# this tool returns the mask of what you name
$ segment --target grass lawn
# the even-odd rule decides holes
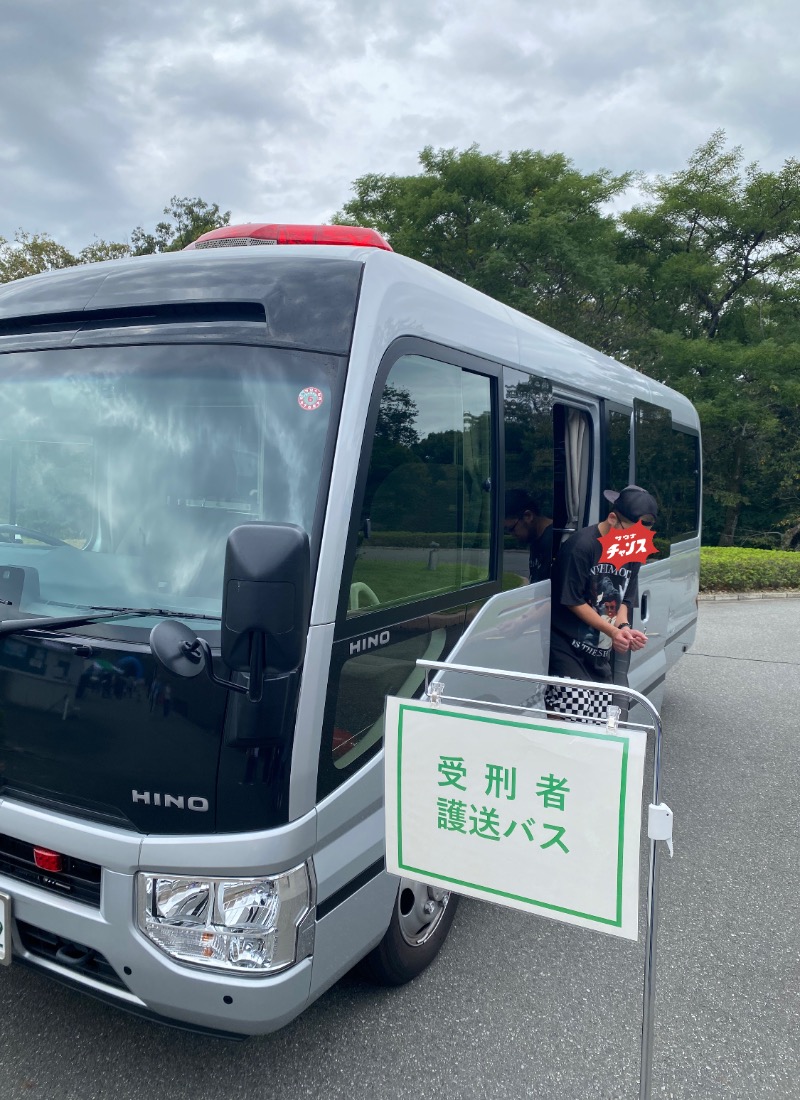
[[[385,606],[407,600],[413,596],[428,596],[452,591],[487,580],[487,571],[476,565],[443,562],[434,570],[429,570],[425,561],[395,561],[371,559],[359,559],[356,563],[353,576],[353,584],[361,583],[367,585],[379,600],[379,606]],[[526,583],[526,579],[507,572],[503,577],[503,590],[515,588]],[[362,591],[359,600],[359,609],[364,610],[373,605]]]
[[[360,582],[369,587],[378,598],[380,605],[388,605],[398,601],[407,600],[411,596],[433,595],[439,592],[446,592],[487,579],[487,572],[478,566],[453,563],[442,563],[434,570],[427,569],[427,563],[420,561],[399,561],[360,559],[356,563],[353,576],[353,584]],[[359,605],[362,610],[371,605],[362,593]]]

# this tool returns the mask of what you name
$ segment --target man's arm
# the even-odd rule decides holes
[[[642,649],[647,643],[647,638],[646,634],[630,626],[627,622],[618,624],[620,630],[624,630],[629,640],[630,649],[636,651]]]
[[[609,636],[612,640],[612,645],[616,652],[627,652],[631,646],[630,629],[626,623],[625,630],[612,624],[604,618],[586,602],[580,604],[568,606],[568,610],[573,613],[587,626]]]
[[[630,645],[630,649],[636,651],[644,648],[647,642],[646,634],[632,627],[629,620],[633,613],[633,608],[638,605],[638,574],[639,568],[638,564],[633,567],[633,575],[627,590],[624,602],[621,605],[616,617],[616,623],[621,630],[626,630]]]

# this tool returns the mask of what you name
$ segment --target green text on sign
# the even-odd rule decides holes
[[[636,729],[608,732],[603,728],[517,717],[464,707],[438,707],[391,698],[387,700],[386,749],[387,869],[401,876],[450,887],[461,893],[629,938],[637,937],[641,803],[646,732]]]

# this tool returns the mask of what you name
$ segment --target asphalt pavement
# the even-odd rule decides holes
[[[498,1098],[548,1100],[637,1100],[643,946],[550,922],[480,902],[462,901],[450,938],[436,963],[418,981],[400,990],[374,989],[352,975],[342,981],[292,1024],[274,1036],[234,1043],[178,1032],[124,1015],[55,985],[18,965],[0,973],[0,1100],[22,1097],[61,1100],[132,1100],[146,1095],[173,1100],[352,1098],[391,1100],[419,1095],[444,1100]],[[798,706],[800,702],[800,600],[703,602],[697,641],[669,678],[663,711],[664,749],[662,796],[675,812],[675,858],[662,860],[653,1100],[796,1100],[800,1095],[800,966]]]

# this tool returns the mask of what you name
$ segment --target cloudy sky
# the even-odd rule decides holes
[[[72,249],[97,237],[122,241],[137,224],[151,228],[172,195],[201,197],[232,211],[232,221],[326,221],[350,195],[352,180],[367,172],[416,172],[418,151],[426,145],[463,148],[475,142],[486,152],[526,148],[564,152],[578,167],[668,173],[681,167],[693,149],[721,126],[750,159],[772,169],[798,153],[800,105],[800,4],[792,0],[373,0],[0,0],[0,236],[11,237],[17,228],[47,232]]]

